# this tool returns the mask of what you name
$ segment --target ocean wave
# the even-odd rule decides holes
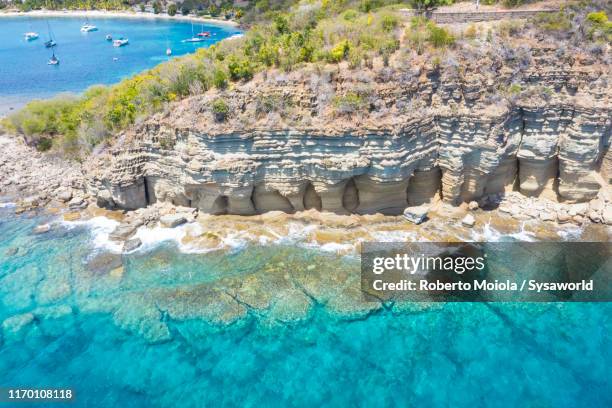
[[[253,228],[233,229],[231,224],[218,228],[210,228],[197,222],[188,223],[172,228],[143,226],[137,229],[134,237],[143,242],[140,247],[130,252],[145,252],[153,250],[165,242],[173,242],[181,253],[199,254],[223,250],[233,253],[241,251],[250,245],[268,246],[273,245],[289,245],[346,255],[356,255],[363,242],[419,242],[428,241],[432,239],[418,230],[390,230],[388,224],[379,226],[364,224],[356,230],[346,229],[312,223],[305,223],[298,221],[289,221],[281,228],[274,224],[267,225],[253,224]],[[538,240],[538,235],[531,230],[538,226],[528,221],[521,223],[517,230],[503,232],[495,228],[490,221],[482,224],[482,228],[462,229],[449,231],[449,239],[454,240],[480,242],[520,241],[531,242]],[[84,221],[61,221],[61,225],[71,228],[82,226],[91,229],[93,248],[119,253],[123,250],[123,243],[111,240],[110,235],[120,222],[101,216]],[[582,228],[570,225],[566,225],[558,228],[557,234],[564,240],[578,239],[582,232]]]
[[[70,229],[80,227],[88,228],[91,232],[93,247],[98,250],[105,250],[116,253],[120,253],[124,244],[110,239],[110,235],[119,224],[118,221],[103,216],[99,216],[86,220],[80,220],[70,221],[60,220],[58,224]]]

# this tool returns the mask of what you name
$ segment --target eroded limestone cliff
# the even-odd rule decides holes
[[[446,55],[439,64],[407,52],[397,52],[387,67],[377,60],[371,69],[349,70],[346,66],[308,67],[292,73],[269,72],[227,91],[194,96],[172,105],[162,114],[155,115],[122,136],[111,149],[91,162],[89,188],[103,206],[136,209],[157,201],[167,201],[210,213],[251,214],[273,210],[292,211],[313,208],[341,213],[397,213],[409,205],[416,205],[438,198],[455,204],[514,189],[528,196],[540,196],[577,203],[595,197],[602,184],[609,184],[611,156],[609,149],[611,128],[610,75],[606,49],[600,56],[567,52],[556,43],[541,40],[513,47],[498,44],[463,46],[460,55]],[[226,119],[219,122],[210,106],[221,97],[230,109]]]

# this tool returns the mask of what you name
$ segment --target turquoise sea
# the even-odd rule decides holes
[[[474,303],[367,305],[359,301],[359,259],[288,245],[253,245],[202,254],[183,254],[170,241],[122,256],[109,253],[99,241],[105,222],[63,223],[44,215],[13,216],[10,208],[0,209],[0,378],[0,386],[68,387],[76,391],[76,400],[70,404],[52,404],[48,406],[103,407],[310,406],[425,407],[612,407],[612,341],[610,336],[612,307],[609,303],[478,304]],[[34,235],[34,226],[52,220],[51,232]]]
[[[32,99],[50,97],[61,92],[81,92],[93,84],[111,84],[167,60],[166,48],[171,47],[173,57],[192,52],[199,47],[207,47],[216,42],[241,32],[236,28],[227,25],[194,24],[194,32],[208,31],[212,34],[204,42],[184,44],[181,40],[192,37],[192,24],[186,21],[122,18],[95,18],[88,21],[98,27],[98,31],[86,33],[79,32],[85,18],[78,17],[35,17],[17,16],[0,18],[0,106],[0,114],[7,113],[11,108],[15,109]],[[43,46],[49,37],[47,22],[57,43],[55,52],[60,61],[59,66],[50,66],[46,64],[53,52]],[[104,38],[108,33],[116,39],[122,36],[129,39],[129,45],[117,48]],[[24,39],[24,32],[38,31],[40,38],[29,42]]]

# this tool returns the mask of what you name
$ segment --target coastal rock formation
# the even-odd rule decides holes
[[[609,71],[605,65],[580,56],[559,56],[555,46],[543,43],[533,49],[528,68],[515,66],[489,49],[476,58],[455,63],[447,61],[438,66],[401,55],[394,57],[390,66],[377,65],[370,70],[350,71],[347,67],[307,68],[291,73],[269,72],[229,91],[194,96],[173,105],[123,135],[111,150],[90,163],[89,189],[99,203],[112,208],[136,209],[160,201],[196,208],[205,213],[250,215],[270,211],[294,212],[312,208],[339,213],[372,213],[399,214],[406,207],[424,204],[439,198],[454,205],[513,190],[528,196],[567,202],[584,202],[595,198],[602,186],[609,186],[611,112]],[[218,122],[210,107],[213,101],[222,97],[232,112],[226,121]],[[518,80],[521,90],[517,95],[499,93]]]

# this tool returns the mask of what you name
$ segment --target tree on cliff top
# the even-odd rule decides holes
[[[420,12],[430,11],[440,6],[453,4],[453,0],[410,0],[409,2],[412,8],[416,9]]]

